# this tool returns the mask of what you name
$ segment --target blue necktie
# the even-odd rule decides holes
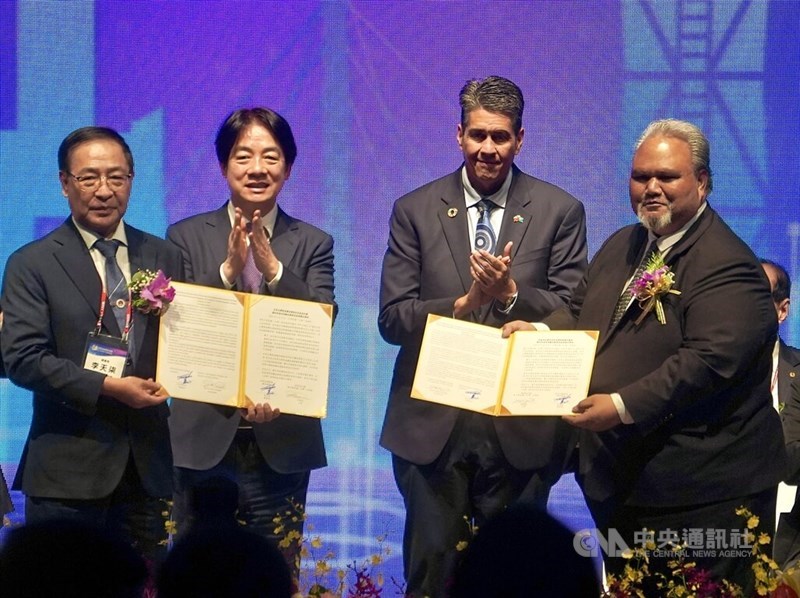
[[[476,205],[479,212],[479,220],[476,227],[475,238],[475,250],[484,250],[494,255],[496,243],[496,236],[490,221],[490,214],[495,205],[492,201],[483,197]]]
[[[124,330],[127,310],[127,304],[129,296],[126,280],[117,262],[116,256],[117,250],[120,244],[119,240],[110,240],[100,239],[95,242],[94,247],[104,256],[105,260],[106,290],[108,299],[121,332]]]

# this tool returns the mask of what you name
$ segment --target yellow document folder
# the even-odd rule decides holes
[[[266,402],[285,413],[321,418],[326,417],[330,361],[331,332],[333,312],[332,305],[271,296],[258,295],[184,283],[172,283],[176,290],[175,299],[161,318],[157,367],[157,379],[172,397],[235,407],[245,407],[249,404]]]

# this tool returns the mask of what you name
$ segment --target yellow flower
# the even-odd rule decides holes
[[[372,565],[377,565],[381,563],[382,559],[380,555],[378,554],[374,554],[370,557],[370,561]]]
[[[755,515],[751,515],[748,519],[746,524],[748,529],[752,529],[756,528],[759,524],[759,517]]]
[[[167,533],[168,534],[172,535],[176,534],[177,529],[176,522],[173,520],[166,520],[164,524],[165,529]]]
[[[469,543],[466,541],[459,541],[456,546],[456,550],[459,551],[464,551],[467,547]]]
[[[322,544],[322,540],[318,535],[311,540],[311,546],[316,549],[321,548]]]

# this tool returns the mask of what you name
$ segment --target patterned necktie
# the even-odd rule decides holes
[[[476,227],[475,236],[475,250],[485,250],[494,255],[496,243],[496,236],[490,221],[490,214],[495,205],[492,201],[483,197],[476,205],[479,212],[479,220]]]
[[[659,251],[655,240],[653,240],[647,248],[639,265],[619,298],[614,311],[611,323],[612,328],[618,324],[631,302],[631,295],[634,283],[643,273],[648,263],[653,255]]]
[[[253,251],[253,243],[249,242],[247,249],[247,253],[245,263],[241,275],[243,290],[249,293],[258,293],[260,289],[262,274],[257,268],[254,260]],[[252,228],[252,223],[247,223],[247,233],[251,232]]]
[[[121,241],[113,240],[98,239],[93,246],[105,257],[105,267],[106,289],[108,299],[121,332],[124,331],[129,294],[126,280],[117,262],[116,254]]]

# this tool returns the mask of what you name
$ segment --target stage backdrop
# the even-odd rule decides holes
[[[376,536],[384,533],[399,556],[403,510],[391,476],[389,455],[377,446],[395,350],[381,341],[376,328],[379,276],[391,205],[398,196],[459,167],[461,160],[455,136],[459,114],[457,92],[467,79],[495,74],[512,78],[526,93],[525,143],[517,162],[524,171],[562,186],[586,204],[591,254],[612,231],[633,220],[625,186],[633,141],[647,122],[658,117],[685,117],[702,126],[711,139],[715,186],[711,202],[759,255],[782,262],[798,281],[800,146],[800,2],[772,0],[441,2],[337,1],[315,2],[220,1],[0,1],[0,273],[11,251],[56,227],[69,212],[58,185],[56,155],[59,142],[72,129],[92,123],[121,130],[133,149],[137,169],[127,222],[161,236],[170,222],[222,205],[227,189],[213,154],[213,137],[224,116],[234,108],[262,105],[278,110],[292,124],[299,147],[298,159],[279,201],[289,213],[315,224],[335,236],[337,299],[341,310],[335,326],[329,416],[324,423],[330,466],[313,474],[308,516],[342,565],[376,551]],[[26,436],[30,414],[30,394],[0,381],[0,465],[12,477]],[[552,496],[550,510],[575,529],[591,526],[574,480],[565,477]],[[798,308],[782,331],[785,340],[800,345]],[[387,575],[400,576],[398,555],[385,565]]]

